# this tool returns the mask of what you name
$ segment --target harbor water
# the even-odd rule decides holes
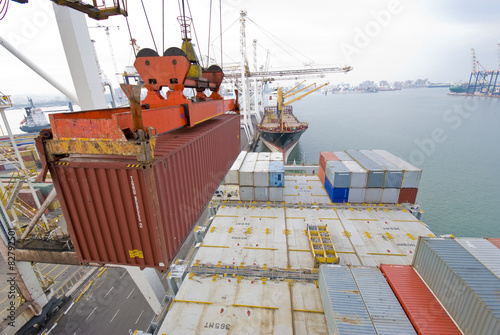
[[[386,92],[359,94],[316,94],[294,103],[294,112],[300,121],[309,121],[309,129],[302,136],[297,146],[290,155],[289,162],[319,164],[319,151],[341,151],[349,149],[384,149],[404,159],[423,170],[417,200],[424,211],[423,221],[437,234],[477,237],[500,236],[500,225],[496,209],[500,201],[500,179],[498,174],[500,162],[500,99],[479,97],[450,96],[448,88],[421,88]]]

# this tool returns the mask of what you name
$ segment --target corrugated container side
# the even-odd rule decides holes
[[[109,156],[84,156],[64,158],[49,165],[50,170],[74,246],[81,263],[118,264],[152,267],[165,271],[221,182],[240,150],[237,139],[239,135],[239,116],[222,115],[189,129],[184,128],[158,136],[154,152],[155,158],[151,164],[138,164],[135,157]]]
[[[382,199],[383,188],[367,188],[365,194],[365,201],[363,202],[370,203],[380,203]]]
[[[345,266],[337,265],[321,265],[319,273],[319,283],[320,293],[323,305],[328,328],[330,334],[377,334],[374,328],[362,297],[349,269]]]
[[[269,190],[269,200],[272,201],[276,201],[280,202],[284,201],[284,188],[280,187],[270,187]]]
[[[318,175],[323,185],[325,184],[325,172],[323,168],[319,166]]]
[[[500,288],[500,279],[496,276],[477,259],[452,238],[439,238],[419,237],[412,265],[443,305],[454,320],[465,334],[500,334],[500,300],[494,292],[498,292]]]
[[[254,196],[256,201],[269,201],[269,187],[255,187],[254,190]]]
[[[366,189],[364,188],[350,188],[349,191],[348,203],[361,203],[365,202],[365,197]]]
[[[403,174],[402,170],[387,160],[376,153],[370,150],[360,150],[360,152],[369,158],[376,163],[383,169],[385,170],[385,174],[384,185],[385,188],[400,188],[402,183],[403,178]]]
[[[422,170],[416,167],[402,159],[392,154],[385,150],[373,150],[374,152],[383,157],[396,166],[403,170],[403,175],[402,188],[418,188],[422,173]]]
[[[342,162],[338,161],[327,161],[326,166],[325,174],[332,184],[334,188],[340,187],[341,188],[345,188],[349,187],[351,178],[350,172]]]
[[[268,161],[257,161],[255,166],[254,173],[254,185],[252,186],[259,187],[269,187],[270,181],[269,175],[270,169],[270,162]]]
[[[364,155],[360,152],[356,150],[347,150],[346,152],[356,161],[364,168],[368,171],[367,188],[383,188],[384,186],[385,170],[379,165],[375,162]]]
[[[325,171],[326,167],[326,162],[329,161],[333,160],[337,161],[340,159],[332,152],[320,152],[320,159],[319,166],[323,168]]]
[[[247,153],[246,157],[243,163],[242,164],[239,172],[240,186],[253,186],[254,184],[254,174],[255,166],[257,162],[257,156],[251,154],[257,154],[255,153]]]
[[[487,238],[487,240],[498,248],[500,248],[500,238]]]
[[[400,193],[400,189],[396,188],[386,188],[383,190],[381,202],[383,203],[394,204],[398,203]]]
[[[271,161],[270,164],[270,184],[268,184],[272,187],[283,187],[284,185],[284,165],[283,161]]]
[[[418,189],[414,188],[404,188],[400,189],[400,195],[399,193],[398,203],[408,203],[413,204],[417,201],[416,200]]]
[[[337,203],[343,203],[348,202],[349,194],[349,188],[333,188],[332,191],[331,201]]]
[[[426,285],[410,265],[390,265],[382,264],[380,267],[393,291],[398,299],[417,332],[423,335],[459,335],[461,332]]]
[[[351,267],[350,269],[375,328],[378,334],[416,334],[415,330],[397,299],[379,268],[375,267]]]
[[[228,172],[225,178],[224,183],[227,184],[238,185],[239,183],[239,171],[247,153],[246,151],[245,151],[240,152],[240,153]]]
[[[500,279],[500,251],[497,247],[487,240],[483,238],[454,238],[457,242],[477,259],[486,267]]]
[[[334,153],[337,157],[339,160],[344,161],[353,161],[354,159],[349,155],[345,152],[341,151],[335,151]]]
[[[365,169],[355,161],[345,161],[343,162],[342,162],[351,173],[351,177],[350,186],[352,188],[365,188],[367,184],[367,179],[368,175],[366,169]]]
[[[240,200],[243,201],[253,201],[254,199],[254,187],[248,186],[240,186]]]

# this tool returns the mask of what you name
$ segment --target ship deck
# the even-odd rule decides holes
[[[275,113],[266,112],[261,122],[258,127],[263,130],[270,131],[277,131],[281,130],[281,125],[280,121],[278,117]],[[283,129],[286,131],[290,131],[301,128],[308,123],[304,122],[300,122],[293,113],[284,111],[283,116]]]

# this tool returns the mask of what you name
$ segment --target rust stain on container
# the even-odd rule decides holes
[[[382,264],[380,268],[409,318],[419,335],[420,334],[431,334],[435,335],[462,334],[453,321],[426,285],[410,265],[392,265]]]
[[[81,263],[117,264],[153,267],[165,271],[211,198],[240,151],[238,115],[222,115],[191,128],[184,128],[158,136],[152,164],[139,164],[135,157],[108,155],[93,156],[75,155],[50,163],[50,169],[72,240]]]

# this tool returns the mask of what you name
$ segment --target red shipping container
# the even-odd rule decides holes
[[[151,267],[165,271],[177,253],[240,151],[240,124],[238,115],[222,115],[191,128],[183,128],[158,136],[154,152],[154,160],[149,164],[139,164],[135,157],[75,155],[50,163],[49,167],[66,220],[71,238],[81,264],[94,263],[103,264],[107,263]]]
[[[319,164],[320,168],[323,168],[323,170],[326,170],[326,162],[332,160],[339,161],[338,157],[332,152],[320,152],[320,162]]]
[[[461,332],[433,294],[412,267],[408,265],[392,265],[382,264],[380,268],[409,318],[418,334],[434,334],[432,335],[462,334]]]
[[[417,188],[401,188],[399,196],[398,203],[407,203],[414,204],[416,201],[417,194],[418,190]]]
[[[500,248],[500,238],[488,238],[486,239],[497,247]]]
[[[318,175],[323,185],[324,185],[325,181],[325,173],[324,169],[320,166],[318,171]]]

